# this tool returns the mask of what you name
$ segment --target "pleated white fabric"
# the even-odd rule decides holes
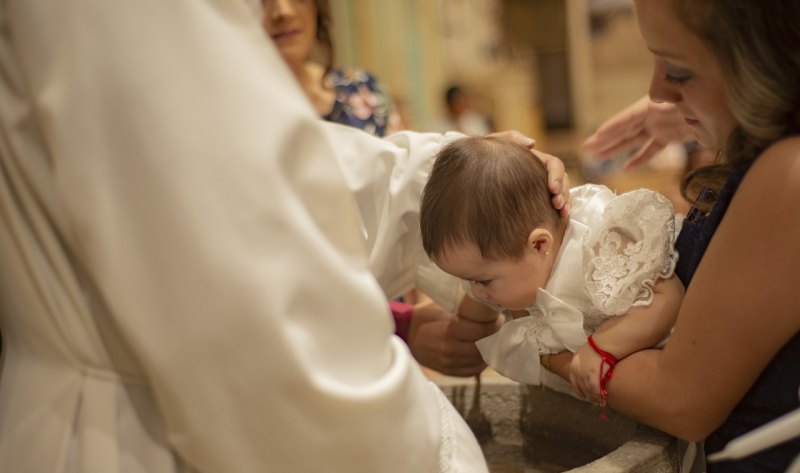
[[[422,374],[401,341],[393,337],[386,298],[417,283],[451,307],[459,295],[457,284],[426,286],[442,275],[423,267],[416,226],[418,199],[432,155],[444,142],[443,136],[404,134],[385,141],[320,122],[261,29],[252,0],[7,0],[0,4],[0,324],[5,343],[0,384],[0,471],[9,473],[326,472],[486,472],[482,454],[469,429],[439,391]]]

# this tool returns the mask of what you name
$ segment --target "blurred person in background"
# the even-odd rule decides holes
[[[467,135],[476,136],[486,135],[494,131],[492,120],[477,109],[471,95],[463,86],[453,84],[447,87],[444,92],[445,114],[445,118],[434,124],[433,129],[438,132],[453,131],[458,131]]]
[[[376,136],[381,137],[403,129],[402,121],[391,98],[377,78],[367,70],[359,67],[333,68],[334,47],[331,29],[332,21],[328,0],[262,0],[264,27],[319,115],[326,120],[356,127]]]

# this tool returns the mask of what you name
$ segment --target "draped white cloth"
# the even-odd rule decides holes
[[[0,380],[0,471],[10,473],[325,472],[486,472],[486,466],[474,436],[438,389],[427,381],[393,331],[385,298],[417,284],[451,306],[459,294],[456,286],[426,285],[441,275],[417,265],[422,253],[416,228],[418,199],[432,155],[445,140],[441,135],[400,134],[385,142],[349,129],[322,125],[264,34],[252,0],[7,0],[0,4],[0,327],[5,339]]]
[[[635,305],[646,305],[652,301],[652,287],[659,278],[668,278],[673,274],[678,255],[673,248],[680,224],[669,201],[655,191],[637,190],[617,196],[604,186],[589,184],[572,189],[573,204],[568,225],[551,274],[545,286],[538,289],[535,304],[527,309],[529,315],[506,322],[499,331],[478,341],[477,345],[485,361],[501,374],[527,384],[544,384],[561,391],[571,391],[563,380],[542,370],[539,363],[539,355],[564,351],[575,351],[587,342],[587,338],[607,317],[622,315]]]

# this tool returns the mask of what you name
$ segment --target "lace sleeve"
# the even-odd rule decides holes
[[[612,200],[605,209],[601,223],[587,234],[583,246],[583,260],[585,289],[594,306],[607,315],[620,315],[628,311],[632,306],[647,305],[652,301],[653,293],[652,287],[659,278],[668,278],[673,274],[678,255],[673,246],[681,221],[676,219],[673,207],[669,200],[657,192],[641,189],[626,193]]]

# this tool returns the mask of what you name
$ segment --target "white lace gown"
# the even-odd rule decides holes
[[[476,342],[485,361],[498,372],[510,378],[526,384],[544,384],[561,391],[572,392],[567,382],[540,367],[539,355],[569,350],[574,352],[587,342],[588,335],[610,317],[622,315],[632,307],[650,304],[653,296],[652,287],[658,279],[672,276],[678,256],[673,247],[681,223],[668,199],[654,191],[641,189],[617,196],[605,186],[589,184],[572,189],[573,205],[568,226],[551,275],[545,287],[538,289],[535,304],[527,309],[530,316],[509,321],[496,333]]]

